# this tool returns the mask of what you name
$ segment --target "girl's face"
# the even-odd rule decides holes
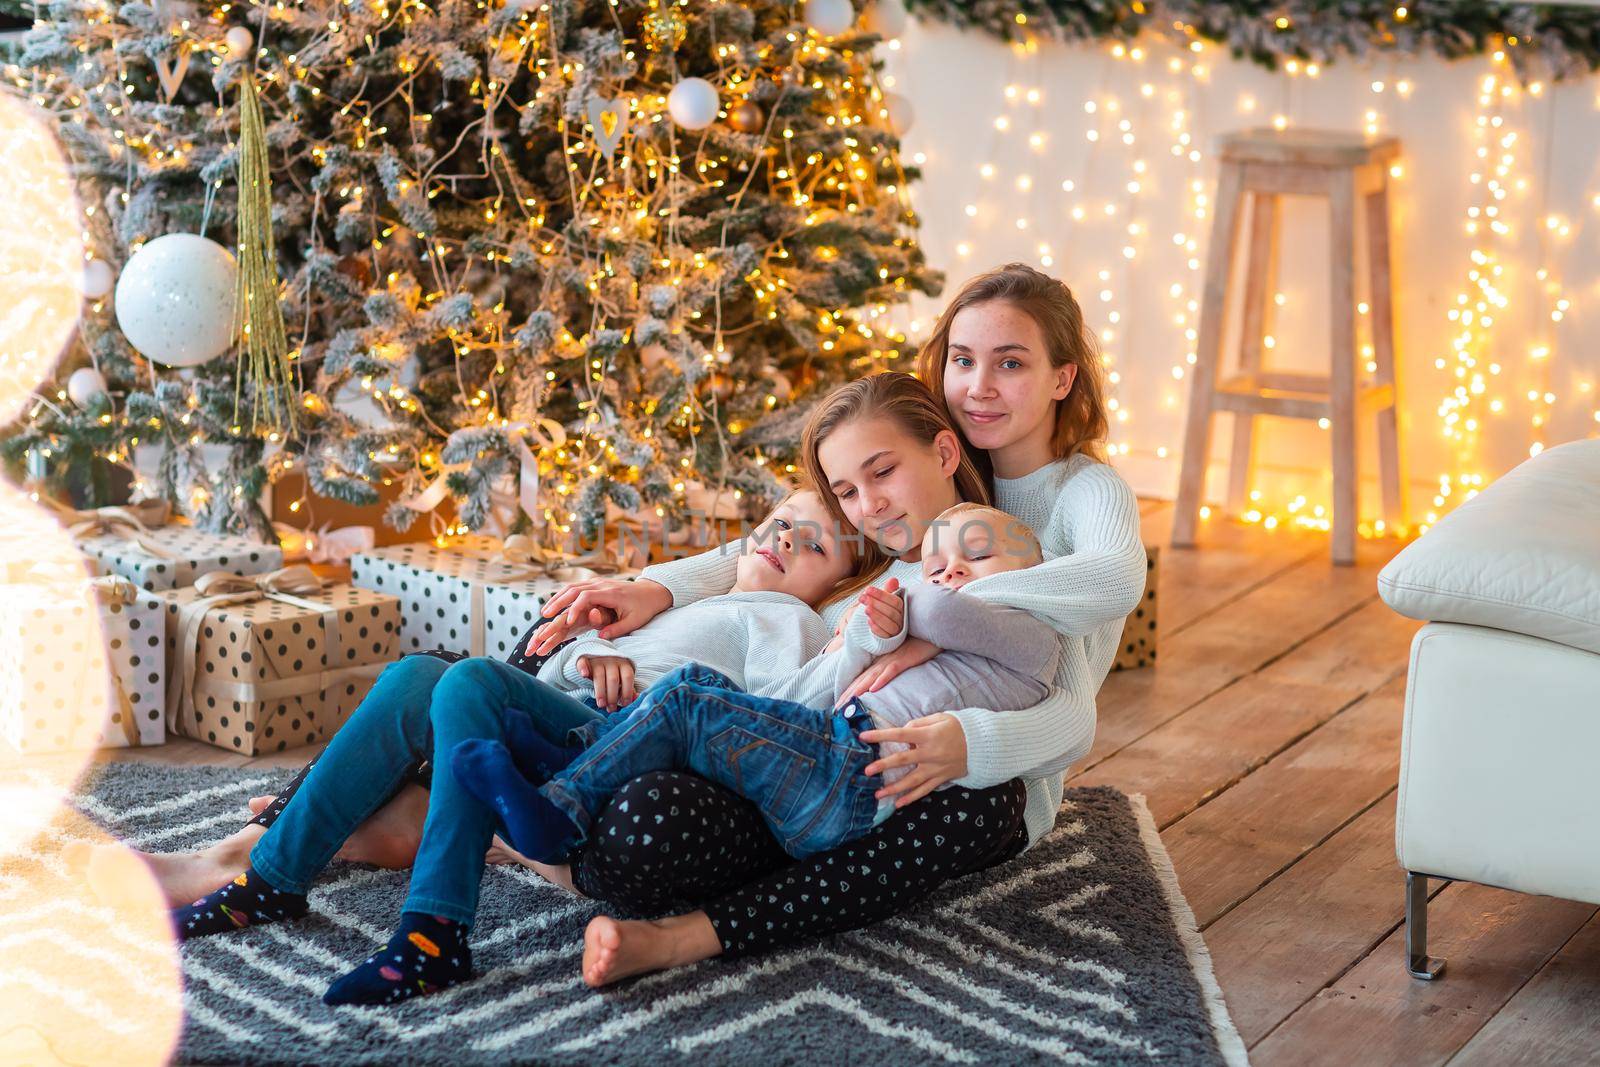
[[[1078,367],[1052,368],[1045,339],[1035,319],[1008,301],[993,300],[963,308],[952,320],[944,370],[944,396],[952,417],[972,447],[990,451],[997,476],[1012,477],[1029,471],[1049,460],[1049,444],[1054,428],[1055,403],[1068,395]],[[1018,457],[1025,452],[1033,466],[1006,462],[1008,452]],[[1024,468],[1013,473],[1002,468],[1020,466]]]
[[[844,579],[854,571],[854,559],[820,497],[815,492],[801,491],[777,506],[745,541],[745,548],[737,563],[736,587],[742,591],[770,591],[787,593],[815,607]]]
[[[931,522],[944,510],[960,500],[953,479],[960,462],[960,442],[950,430],[941,431],[931,444],[916,440],[890,418],[871,416],[848,421],[835,428],[818,447],[818,458],[829,486],[852,526],[889,553],[913,561],[919,559],[923,536]]]

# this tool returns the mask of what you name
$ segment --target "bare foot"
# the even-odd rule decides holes
[[[169,906],[178,907],[192,902],[222,886],[242,872],[248,864],[250,849],[265,831],[260,826],[246,826],[228,838],[203,850],[184,853],[150,853],[132,850],[151,870]],[[71,871],[91,882],[102,872],[114,868],[103,863],[102,850],[122,847],[75,842],[63,850],[63,859]]]
[[[274,795],[264,795],[251,798],[248,803],[252,818],[259,815],[277,799]]]
[[[388,869],[405,869],[413,865],[420,843],[429,805],[429,792],[416,784],[408,784],[393,798],[371,816],[348,837],[336,857],[342,860],[365,863]]]
[[[628,977],[696,962],[720,954],[720,944],[708,918],[701,912],[659,920],[619,920],[599,915],[586,926],[582,976],[587,985],[598,988]]]
[[[485,862],[491,865],[495,864],[504,865],[524,863],[524,858],[507,844],[499,835],[495,835],[490,846],[485,855]]]

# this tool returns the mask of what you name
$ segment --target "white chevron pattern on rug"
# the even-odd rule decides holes
[[[1246,1057],[1211,977],[1208,959],[1142,802],[1107,789],[1069,790],[1057,828],[1031,851],[1006,865],[952,883],[910,913],[872,927],[754,959],[708,962],[594,992],[578,980],[583,927],[599,909],[518,867],[490,868],[472,944],[480,974],[474,981],[396,1008],[326,1008],[319,999],[326,986],[388,938],[404,895],[405,874],[335,864],[313,889],[308,919],[194,942],[183,950],[185,1027],[177,1062],[458,1063],[718,1063],[830,1061],[1243,1064]],[[213,841],[241,823],[244,799],[282,783],[286,774],[113,763],[76,803],[82,812],[136,847],[175,850]],[[75,829],[67,825],[29,856],[0,861],[0,912],[32,882],[70,877],[57,853]],[[34,944],[45,912],[35,909],[2,920],[0,958],[14,959]],[[114,1035],[130,1004],[81,1004],[85,1020]],[[52,942],[50,951],[93,953],[99,946]],[[121,945],[106,961],[124,963],[135,946]]]

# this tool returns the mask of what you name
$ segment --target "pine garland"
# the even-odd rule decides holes
[[[1600,10],[1574,4],[1540,4],[1477,0],[1104,0],[905,0],[907,10],[924,18],[985,32],[1011,42],[1037,37],[1069,42],[1108,40],[1129,43],[1141,35],[1165,37],[1183,46],[1196,39],[1225,47],[1235,56],[1275,70],[1291,59],[1328,65],[1341,60],[1365,60],[1380,55],[1420,56],[1433,54],[1453,61],[1503,50],[1524,80],[1571,78],[1600,69]]]

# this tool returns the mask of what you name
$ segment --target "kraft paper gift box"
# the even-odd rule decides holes
[[[80,550],[96,562],[102,571],[125,577],[147,591],[163,591],[191,585],[203,574],[221,571],[249,575],[279,570],[284,564],[280,546],[233,535],[214,534],[186,525],[165,522],[164,506],[153,508],[147,504],[63,514]]]
[[[418,542],[380,548],[351,557],[352,584],[398,597],[401,603],[400,653],[438,649],[475,655],[505,656],[529,624],[516,628],[531,602],[533,610],[569,582],[619,569],[603,560],[585,557],[586,566],[573,566],[564,560],[536,560],[541,554],[526,537],[514,536],[505,540],[474,535],[456,539],[444,546],[431,542]]]
[[[1157,590],[1159,570],[1160,546],[1146,545],[1147,567],[1145,588],[1138,606],[1126,619],[1111,670],[1126,670],[1152,666],[1156,663],[1157,647]]]
[[[326,584],[303,564],[264,575],[244,576],[216,573],[202,576],[194,587],[160,593],[167,611],[168,727],[173,732],[249,755],[329,740],[360,703],[383,668],[398,658],[399,602],[394,597],[341,583]]]
[[[65,574],[54,578],[42,575],[8,585],[6,598],[0,599],[0,720],[6,740],[23,752],[161,744],[165,739],[164,604],[120,577],[94,579]],[[91,642],[101,645],[98,655]]]

